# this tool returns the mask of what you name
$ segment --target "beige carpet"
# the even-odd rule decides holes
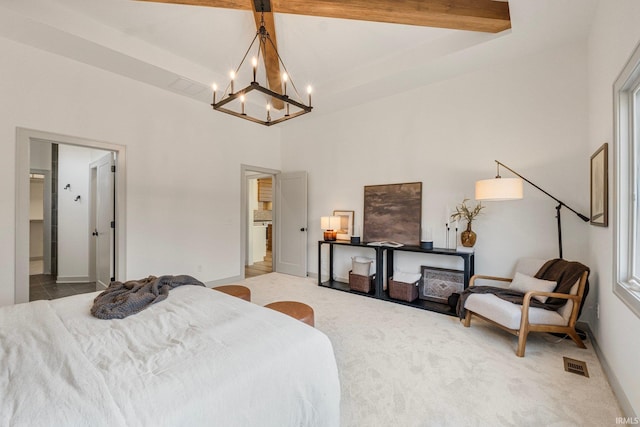
[[[548,334],[532,334],[528,340],[525,358],[515,357],[516,337],[478,320],[473,319],[471,328],[464,328],[457,318],[325,288],[318,287],[315,280],[272,273],[245,280],[244,284],[252,289],[252,302],[262,305],[279,300],[295,300],[307,303],[314,308],[316,327],[327,335],[333,344],[341,380],[341,418],[343,427],[413,426],[615,426],[615,418],[622,415],[590,342],[586,341],[587,350],[580,349],[570,340],[564,340]],[[586,361],[590,378],[564,372],[562,356]]]

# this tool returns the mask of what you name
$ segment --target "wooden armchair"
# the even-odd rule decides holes
[[[579,348],[586,348],[575,329],[580,306],[584,295],[588,273],[586,270],[571,288],[569,294],[552,292],[532,291],[525,293],[522,305],[516,304],[502,299],[491,293],[469,295],[464,304],[466,312],[464,319],[464,326],[469,328],[472,315],[481,318],[519,337],[516,353],[518,357],[524,357],[527,336],[531,332],[543,332],[564,333],[571,337]],[[530,306],[532,297],[543,296],[556,298],[567,299],[567,303],[556,311]],[[519,261],[515,271],[533,276],[545,261],[526,258]],[[476,286],[476,281],[482,279],[503,284],[510,283],[513,279],[493,276],[475,275],[470,280],[469,287]]]

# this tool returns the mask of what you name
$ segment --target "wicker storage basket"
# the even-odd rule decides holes
[[[392,277],[389,281],[389,294],[390,298],[395,299],[411,302],[418,298],[418,288],[417,284],[419,280],[413,283],[408,283],[395,281]]]
[[[366,276],[353,274],[349,270],[349,289],[361,292],[370,293],[373,287],[375,275]]]

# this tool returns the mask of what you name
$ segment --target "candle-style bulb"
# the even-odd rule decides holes
[[[218,88],[217,84],[215,83],[213,83],[212,86],[213,96],[213,100],[212,104],[215,104],[216,102],[216,92]]]
[[[308,105],[311,106],[311,98],[312,88],[309,84],[309,86],[307,86],[308,98]]]
[[[231,87],[230,94],[233,94],[234,92],[234,86],[235,72],[233,71],[231,71],[229,75],[231,80],[230,85]]]
[[[282,76],[283,84],[283,95],[287,96],[286,95],[287,85],[288,75],[285,71]]]
[[[245,115],[245,95],[241,95],[240,97],[241,105],[241,114]]]
[[[267,122],[270,122],[271,120],[270,111],[271,107],[270,103],[268,103],[266,104],[267,116]]]
[[[257,81],[256,80],[256,74],[257,66],[258,62],[256,57],[254,57],[252,58],[253,72],[253,82]]]

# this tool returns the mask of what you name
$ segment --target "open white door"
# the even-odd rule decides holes
[[[303,277],[307,276],[307,172],[294,172],[292,173],[283,173],[276,175],[276,221],[275,270],[278,272]]]
[[[108,287],[112,279],[113,265],[113,254],[115,230],[114,215],[114,162],[113,153],[109,153],[95,162],[97,173],[95,209],[96,217],[96,228],[93,233],[95,241],[96,267],[95,265],[96,277],[96,284],[98,290]]]

